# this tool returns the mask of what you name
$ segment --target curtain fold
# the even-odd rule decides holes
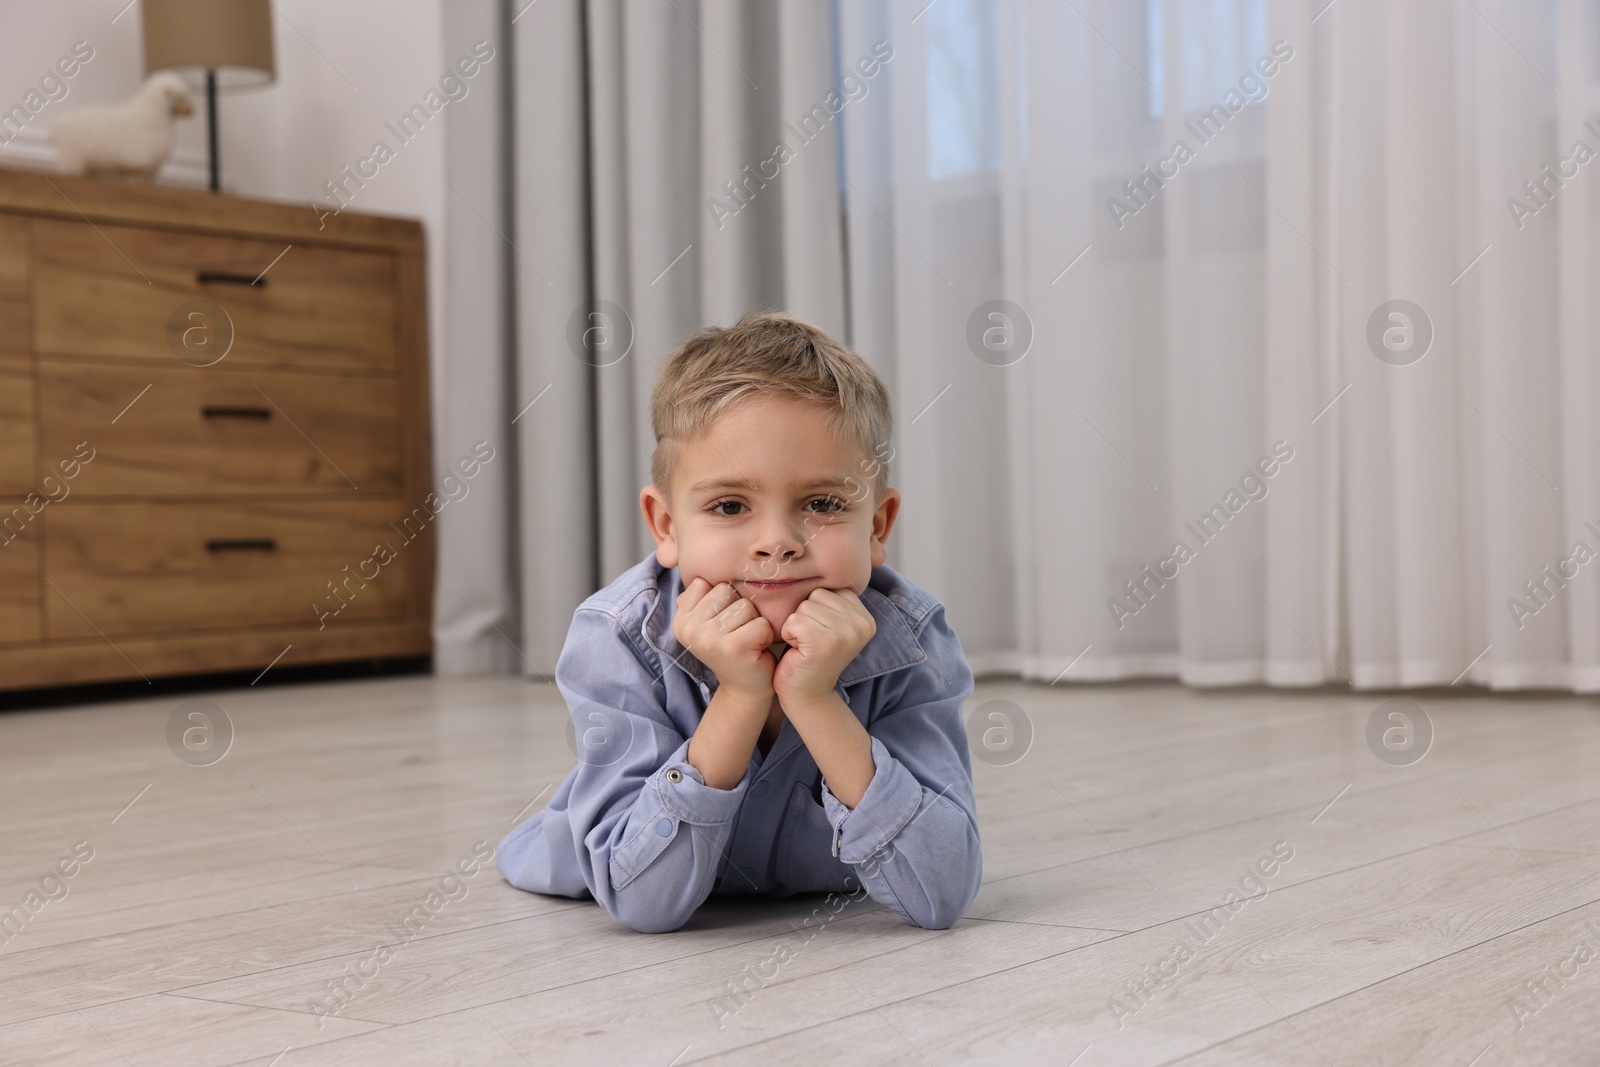
[[[510,242],[511,118],[516,79],[504,28],[510,19],[501,0],[449,0],[441,22],[445,55],[453,62],[481,43],[493,50],[468,95],[445,116],[444,227],[425,236],[443,257],[445,358],[433,360],[432,399],[435,482],[441,495],[456,501],[439,513],[434,608],[435,669],[446,674],[514,671],[528,667],[519,654],[518,542],[523,532],[517,491],[519,466],[513,420],[517,412],[514,364],[517,349],[514,266],[519,254]],[[483,441],[494,451],[471,479],[463,477],[456,461],[486,453],[474,450]]]
[[[504,270],[516,307],[513,340],[463,356],[447,419],[476,403],[505,423],[508,460],[478,491],[501,496],[478,526],[446,523],[441,573],[440,662],[549,675],[575,604],[653,548],[636,504],[652,449],[647,403],[657,361],[693,329],[764,306],[784,309],[849,340],[889,383],[897,410],[890,477],[905,495],[888,562],[944,599],[975,670],[1053,682],[1168,675],[1191,685],[1491,686],[1600,692],[1600,487],[1593,260],[1600,214],[1599,149],[1600,32],[1592,0],[1302,3],[1298,0],[853,0],[844,4],[542,0],[501,6],[511,75],[507,146],[470,131],[451,160],[452,183],[492,199],[482,161],[505,160]],[[452,301],[452,318],[495,303],[477,282]]]

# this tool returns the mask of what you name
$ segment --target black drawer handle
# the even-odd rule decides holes
[[[233,272],[209,270],[199,270],[197,274],[197,280],[201,285],[213,283],[265,287],[268,280],[263,276],[254,276]]]
[[[216,553],[231,551],[275,551],[277,547],[276,539],[270,538],[259,538],[257,539],[214,539],[206,541],[206,547],[209,552]]]
[[[267,408],[243,406],[223,406],[207,405],[202,407],[202,416],[207,419],[224,418],[267,420],[271,418],[271,411]]]

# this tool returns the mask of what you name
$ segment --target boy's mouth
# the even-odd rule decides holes
[[[754,591],[776,591],[788,588],[799,583],[803,579],[793,579],[781,581],[763,581],[746,579],[744,583],[746,587]]]

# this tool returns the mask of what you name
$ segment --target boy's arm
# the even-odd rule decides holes
[[[752,695],[735,691],[730,685],[720,685],[714,693],[686,751],[685,759],[701,772],[702,782],[719,789],[732,790],[748,773],[748,766],[774,698],[771,693]]]
[[[835,797],[848,809],[857,806],[874,777],[875,767],[871,736],[836,689],[822,697],[813,699],[790,707],[791,719]]]
[[[934,609],[918,638],[929,660],[907,671],[903,689],[867,728],[875,770],[860,801],[851,809],[834,796],[825,775],[822,784],[823,805],[835,830],[832,854],[855,867],[868,893],[912,925],[941,930],[953,925],[977,894],[982,877],[982,860],[963,708],[973,689],[973,676],[941,606]]]
[[[664,708],[665,682],[609,614],[594,609],[577,611],[556,670],[556,682],[571,711],[579,737],[580,761],[568,800],[567,818],[583,880],[591,893],[613,917],[642,932],[666,932],[681,927],[709,895],[731,835],[731,824],[748,786],[748,756],[744,774],[730,790],[711,787],[687,758],[690,741],[671,721]]]

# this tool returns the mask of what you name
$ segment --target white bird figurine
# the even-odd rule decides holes
[[[195,111],[187,86],[177,74],[165,70],[151,75],[133,98],[119,105],[85,106],[60,117],[48,134],[58,153],[58,168],[62,173],[141,178],[150,182],[173,150],[173,118],[192,115]]]

